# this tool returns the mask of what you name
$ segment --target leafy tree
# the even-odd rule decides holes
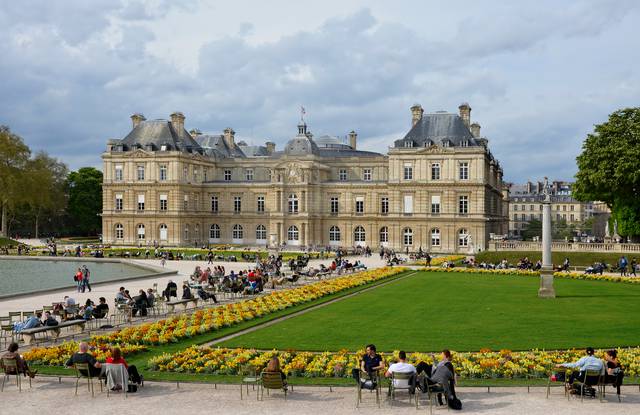
[[[0,236],[8,236],[8,227],[7,220],[11,209],[14,209],[20,202],[24,201],[25,193],[22,188],[24,177],[24,170],[30,156],[30,151],[27,145],[23,141],[21,137],[11,132],[7,126],[0,126],[0,210],[2,210],[0,224]]]
[[[522,236],[523,240],[531,240],[536,236],[540,238],[542,237],[542,222],[537,219],[531,219],[527,224],[526,228],[522,232]]]
[[[612,209],[614,217],[618,220],[620,234],[624,236],[635,236],[640,235],[640,197],[638,197],[640,189],[640,162],[638,158],[640,151],[640,108],[625,108],[617,111],[610,115],[608,121],[595,126],[594,132],[588,135],[583,145],[583,151],[577,158],[578,170],[574,192],[575,197],[582,201],[593,200],[603,201]]]
[[[68,213],[70,217],[71,224],[76,233],[84,235],[95,235],[99,233],[101,229],[101,218],[99,215],[102,211],[102,181],[103,177],[102,172],[92,167],[85,167],[69,174],[67,181],[68,203]]]
[[[558,220],[552,221],[552,239],[572,239],[576,234],[576,230],[573,224],[569,225],[565,219]]]

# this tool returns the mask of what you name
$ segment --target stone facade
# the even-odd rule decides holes
[[[471,107],[463,103],[458,114],[443,113],[425,114],[419,105],[412,107],[411,130],[384,154],[357,150],[357,134],[352,131],[346,144],[334,137],[325,136],[315,139],[303,121],[298,126],[298,134],[290,140],[282,151],[276,151],[273,142],[262,146],[248,146],[242,142],[236,143],[234,130],[227,128],[222,135],[204,135],[196,130],[186,132],[182,113],[173,113],[170,121],[160,120],[148,121],[140,114],[133,114],[133,130],[123,140],[110,140],[104,153],[103,216],[103,240],[114,245],[139,245],[192,246],[210,243],[261,246],[315,247],[322,246],[368,246],[374,249],[384,246],[394,249],[415,251],[420,248],[434,252],[465,252],[486,248],[490,234],[506,234],[508,227],[508,201],[502,191],[502,169],[489,151],[487,138],[481,138],[479,124],[469,125]]]

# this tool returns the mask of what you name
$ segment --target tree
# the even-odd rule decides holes
[[[572,239],[576,234],[576,230],[573,224],[569,225],[565,219],[559,219],[561,220],[552,221],[552,239]]]
[[[70,217],[71,224],[76,233],[84,235],[95,235],[99,233],[101,228],[101,218],[99,215],[102,211],[102,181],[103,177],[102,172],[92,167],[84,167],[75,172],[70,173],[67,180],[68,206],[67,210]]]
[[[531,219],[527,224],[526,228],[522,232],[522,236],[523,240],[531,240],[536,236],[541,238],[542,234],[542,221],[535,219]]]
[[[7,220],[10,210],[19,204],[26,195],[22,190],[22,186],[24,178],[24,170],[30,156],[30,151],[28,147],[18,135],[12,133],[7,126],[0,126],[0,208],[1,212],[0,229],[0,236],[8,236]]]
[[[640,108],[628,108],[617,111],[610,115],[608,121],[595,126],[594,132],[588,135],[583,145],[583,152],[577,157],[578,171],[574,188],[574,194],[577,199],[585,201],[592,200],[598,200],[607,203],[619,225],[619,233],[624,236],[640,236],[640,198],[638,194],[640,187],[640,162],[638,158],[640,151]]]

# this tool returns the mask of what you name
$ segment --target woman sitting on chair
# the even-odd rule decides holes
[[[29,369],[27,364],[24,360],[19,353],[17,353],[19,347],[17,343],[13,342],[9,345],[7,353],[1,356],[0,365],[6,372],[7,369],[4,365],[4,359],[15,360],[18,372],[23,374],[24,376],[28,376],[32,378],[36,376],[37,370],[33,371]],[[13,373],[7,373],[10,374],[15,374]]]
[[[287,378],[286,374],[281,370],[280,365],[279,359],[277,357],[273,357],[269,362],[265,370],[267,372],[279,372],[281,376],[283,383],[283,384],[286,388],[287,385],[286,378]]]
[[[141,384],[142,380],[141,376],[138,372],[136,366],[134,365],[129,366],[125,360],[122,356],[120,348],[114,346],[111,350],[111,357],[106,359],[106,363],[117,364],[122,364],[126,367],[128,372],[129,378],[132,382],[137,384]]]

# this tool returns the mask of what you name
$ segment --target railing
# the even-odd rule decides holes
[[[551,247],[552,251],[567,252],[599,252],[604,253],[608,252],[617,253],[640,253],[640,244],[618,243],[595,243],[573,242],[552,242]],[[541,251],[542,247],[542,242],[524,241],[489,241],[488,248],[489,251]]]

